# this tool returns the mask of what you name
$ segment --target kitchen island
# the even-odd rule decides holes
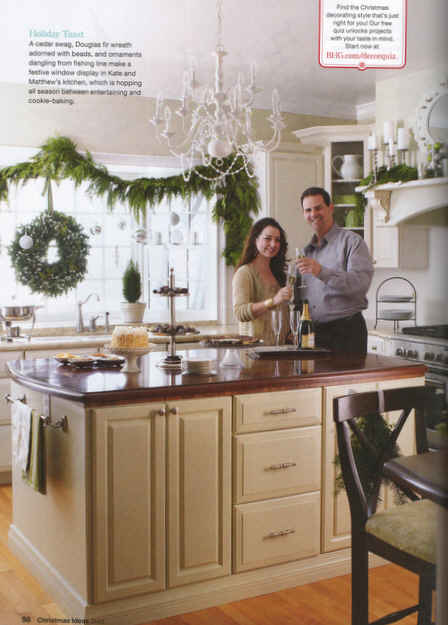
[[[327,355],[314,359],[253,360],[243,355],[244,368],[221,367],[222,351],[201,350],[200,354],[217,360],[216,375],[202,376],[168,372],[158,367],[160,352],[141,357],[141,373],[124,374],[119,370],[75,370],[50,359],[9,362],[12,399],[21,399],[55,423],[66,417],[66,429],[45,427],[47,489],[44,495],[26,485],[13,461],[13,520],[10,530],[10,546],[70,618],[101,619],[108,625],[131,625],[349,572],[349,522],[344,495],[334,493],[336,447],[332,416],[332,398],[348,392],[424,384],[424,366],[371,354],[364,357]],[[402,449],[412,451],[412,431],[403,433]]]

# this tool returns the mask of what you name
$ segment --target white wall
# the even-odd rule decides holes
[[[368,295],[369,307],[366,316],[368,320],[375,320],[375,293],[380,283],[387,278],[395,276],[403,276],[413,283],[417,291],[417,324],[422,325],[436,323],[448,323],[448,281],[446,277],[448,262],[448,197],[447,208],[432,212],[412,220],[409,224],[429,226],[429,264],[426,270],[386,269],[377,269]],[[384,121],[393,120],[410,128],[414,125],[416,111],[420,104],[425,93],[435,90],[447,76],[447,66],[436,66],[411,74],[396,72],[393,77],[376,83],[376,128],[378,136],[382,134]],[[392,322],[381,321],[378,328],[392,328]]]

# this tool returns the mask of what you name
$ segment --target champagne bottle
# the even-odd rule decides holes
[[[299,346],[302,348],[314,349],[315,345],[315,336],[314,327],[309,311],[309,304],[307,298],[303,302],[303,306],[301,318],[300,322],[299,335]]]

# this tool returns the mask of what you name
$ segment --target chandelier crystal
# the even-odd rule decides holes
[[[225,90],[223,71],[223,60],[227,53],[222,45],[222,0],[217,0],[217,44],[214,53],[216,60],[214,86],[202,87],[197,81],[193,67],[184,71],[182,96],[179,107],[174,114],[181,119],[182,131],[176,131],[172,129],[173,114],[169,106],[164,104],[163,99],[160,95],[156,98],[155,112],[150,122],[155,126],[157,138],[160,142],[165,141],[172,155],[180,158],[184,178],[187,182],[191,175],[192,168],[199,164],[210,167],[214,173],[210,177],[196,171],[203,179],[219,181],[229,175],[238,173],[244,168],[250,177],[254,176],[252,161],[254,155],[257,150],[269,152],[277,148],[281,138],[281,130],[285,127],[279,107],[279,94],[275,88],[272,94],[272,112],[268,118],[273,131],[271,139],[266,142],[254,139],[251,119],[254,100],[257,93],[261,91],[257,86],[255,80],[255,65],[251,66],[249,80],[245,85],[241,73],[233,86]]]

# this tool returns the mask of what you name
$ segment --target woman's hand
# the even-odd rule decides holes
[[[273,302],[275,306],[279,305],[285,301],[289,301],[292,296],[292,289],[288,286],[284,286],[286,287],[283,287],[277,292],[273,298]]]

